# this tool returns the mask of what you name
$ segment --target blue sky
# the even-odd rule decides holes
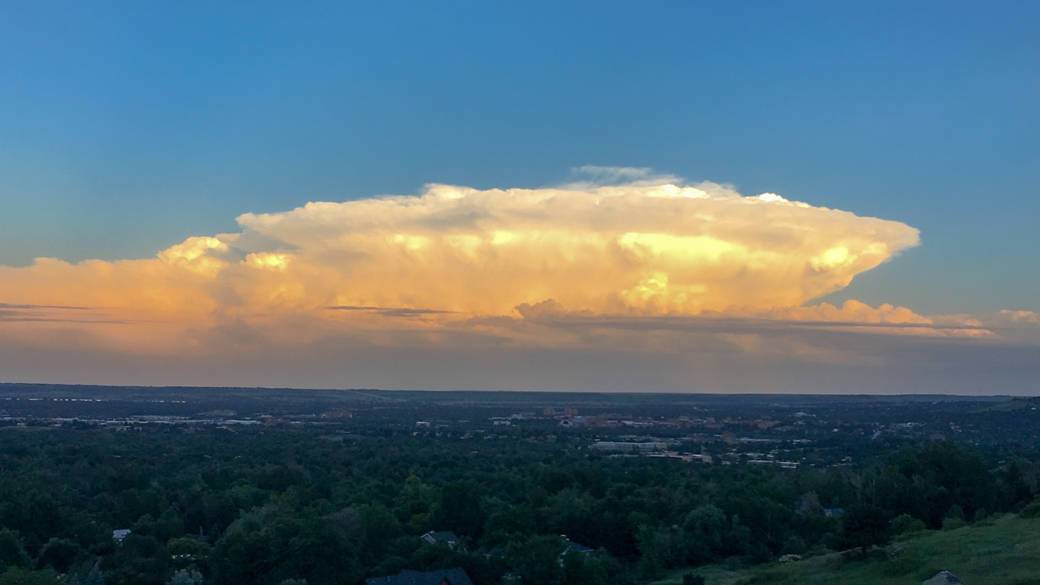
[[[647,166],[689,178],[733,182],[744,194],[770,191],[818,205],[905,222],[922,230],[922,245],[860,278],[837,298],[895,302],[928,312],[981,312],[1005,308],[1040,309],[1040,239],[1037,176],[1040,169],[1040,4],[1034,2],[748,3],[627,2],[105,3],[4,2],[0,15],[0,263],[23,265],[38,255],[70,259],[148,257],[190,235],[233,230],[239,213],[287,210],[312,200],[342,200],[384,193],[415,193],[428,181],[483,187],[547,185],[567,180],[569,168],[585,164]]]

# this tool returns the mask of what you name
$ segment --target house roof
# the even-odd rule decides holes
[[[845,513],[845,509],[840,507],[830,507],[828,508],[823,508],[824,515],[829,518],[834,518],[843,516]]]
[[[572,541],[564,535],[561,535],[564,545],[564,553],[568,553],[572,552],[577,553],[589,553],[594,552],[594,549]]]
[[[949,571],[945,570],[941,571],[931,578],[923,582],[922,585],[960,585],[962,582],[958,577]]]
[[[459,568],[451,568],[442,570],[426,571],[403,570],[398,575],[369,578],[365,580],[365,585],[474,585],[463,569]]]
[[[422,535],[423,538],[429,538],[435,541],[442,542],[458,541],[459,539],[458,535],[451,531],[430,531]]]

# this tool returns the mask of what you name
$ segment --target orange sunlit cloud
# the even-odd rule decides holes
[[[131,316],[204,318],[223,311],[305,310],[336,304],[412,306],[487,314],[508,314],[518,305],[552,299],[575,311],[686,315],[734,309],[792,307],[847,286],[856,275],[873,268],[918,241],[917,231],[908,225],[787,201],[773,193],[748,198],[718,184],[680,185],[666,183],[578,188],[482,190],[434,184],[418,197],[388,197],[338,203],[313,203],[285,213],[241,215],[242,233],[190,238],[159,253],[155,259],[71,264],[44,258],[25,268],[3,268],[0,293],[7,302],[75,302],[124,312]]]
[[[993,334],[968,319],[934,319],[891,305],[811,303],[918,243],[918,230],[905,224],[792,201],[772,193],[745,197],[730,187],[712,183],[688,184],[671,177],[653,180],[638,175],[623,185],[572,184],[551,188],[486,190],[431,184],[419,196],[391,196],[335,203],[320,202],[282,213],[241,215],[237,233],[188,238],[148,259],[72,263],[44,257],[25,267],[0,267],[0,302],[50,307],[47,318],[0,318],[2,340],[40,346],[75,343],[134,354],[250,353],[256,345],[296,344],[344,334],[372,348],[421,343],[437,346],[486,341],[529,347],[676,347],[675,335],[701,339],[706,330],[745,352],[761,345],[747,338],[777,324],[803,328],[822,326],[848,332],[985,337]],[[89,307],[73,320],[59,307]]]

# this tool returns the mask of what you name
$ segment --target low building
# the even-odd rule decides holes
[[[429,531],[420,537],[423,542],[430,545],[435,545],[446,546],[452,549],[456,548],[460,542],[460,538],[453,531]]]
[[[845,514],[844,508],[838,507],[831,507],[829,508],[824,508],[823,511],[824,516],[828,518],[841,519]]]
[[[474,585],[463,569],[459,568],[451,568],[442,570],[426,571],[404,570],[396,575],[369,578],[365,580],[365,585]]]
[[[669,448],[669,443],[661,441],[644,441],[640,442],[618,441],[596,441],[590,447],[592,450],[604,452],[631,453],[641,453],[657,451],[663,451]]]
[[[931,578],[921,583],[921,585],[962,585],[962,582],[956,575],[946,570],[941,571]]]
[[[584,555],[594,552],[594,549],[572,541],[565,535],[561,535],[560,537],[564,547],[562,554],[564,555],[574,553]]]
[[[125,539],[132,533],[132,529],[116,529],[112,531],[112,540],[117,544],[122,544]]]

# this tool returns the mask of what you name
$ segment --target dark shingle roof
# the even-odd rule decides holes
[[[564,553],[577,553],[584,554],[594,552],[592,548],[586,546],[572,541],[564,535],[560,535],[564,545]]]
[[[938,573],[930,579],[922,582],[922,585],[958,585],[962,583],[958,577],[949,571],[943,570]]]
[[[441,542],[456,542],[460,539],[453,531],[429,531],[422,536],[425,537],[431,537],[434,541]]]
[[[443,570],[425,571],[403,570],[398,575],[369,578],[365,581],[366,585],[441,585],[446,582],[450,585],[474,585],[462,568],[452,568]]]

